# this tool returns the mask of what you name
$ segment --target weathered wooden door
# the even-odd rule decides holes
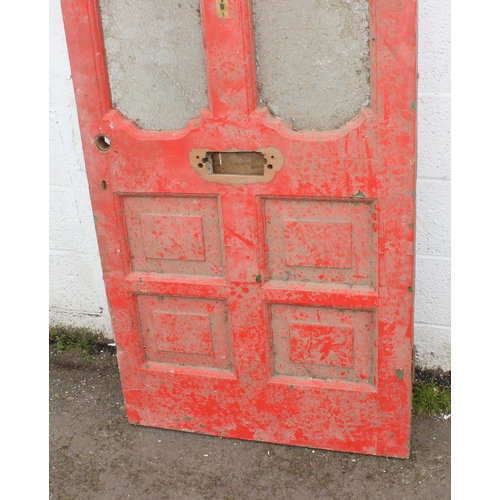
[[[243,0],[155,0],[62,0],[62,5],[90,191],[108,299],[113,321],[127,415],[131,423],[228,437],[405,458],[409,455],[415,202],[416,3],[411,0],[253,1]]]

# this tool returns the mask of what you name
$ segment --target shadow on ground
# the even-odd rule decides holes
[[[243,441],[130,425],[126,419],[116,358],[112,352],[100,352],[91,363],[74,351],[59,353],[50,349],[50,498],[54,500],[116,499],[151,500],[374,500],[450,499],[450,421],[438,416],[414,416],[412,426],[412,451],[409,460],[394,459]]]

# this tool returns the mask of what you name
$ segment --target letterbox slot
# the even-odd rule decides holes
[[[207,153],[207,175],[237,175],[260,176],[264,176],[264,169],[267,164],[266,157],[262,153],[253,151],[251,152],[244,151],[240,152],[211,152]]]

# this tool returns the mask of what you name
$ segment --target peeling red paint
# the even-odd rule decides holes
[[[62,0],[63,12],[93,210],[107,294],[113,322],[128,418],[132,423],[222,436],[361,453],[407,457],[410,431],[412,337],[413,269],[415,164],[416,38],[416,4],[410,0],[371,1],[372,73],[371,105],[355,120],[332,132],[295,132],[257,105],[250,1],[232,0],[229,18],[220,18],[212,0],[201,1],[211,106],[180,131],[144,131],[112,109],[97,0]],[[272,146],[283,154],[283,166],[270,181],[236,185],[205,181],[190,164],[189,153],[197,147],[209,151],[254,151]],[[96,147],[96,137],[109,137],[110,149]]]

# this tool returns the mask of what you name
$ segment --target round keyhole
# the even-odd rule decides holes
[[[103,134],[101,134],[97,136],[95,140],[95,144],[98,150],[102,152],[106,152],[110,150],[111,148],[111,141],[109,137]]]

